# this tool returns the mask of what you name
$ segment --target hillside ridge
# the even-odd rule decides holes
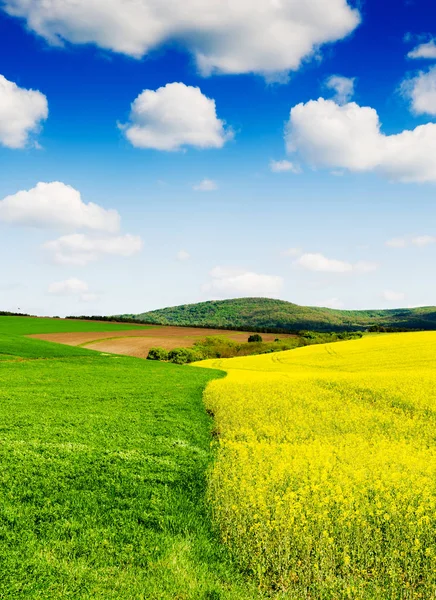
[[[366,329],[372,326],[380,326],[388,328],[436,330],[436,306],[409,308],[358,310],[343,310],[320,307],[302,306],[287,301],[260,297],[221,300],[216,300],[170,307],[146,312],[135,315],[122,315],[122,317],[133,317],[150,324],[209,327],[279,332],[306,330],[319,331],[353,331]]]

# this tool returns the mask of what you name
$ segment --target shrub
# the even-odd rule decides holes
[[[202,358],[199,359],[212,358],[229,358],[236,355],[240,346],[240,345],[229,339],[222,336],[208,336],[195,342],[194,347],[195,352],[200,353]]]
[[[248,342],[252,343],[255,342],[261,342],[263,341],[262,337],[258,334],[252,334],[254,335],[250,335],[248,339]]]
[[[166,349],[159,347],[155,347],[150,349],[147,357],[148,360],[167,361],[168,359],[168,352]]]
[[[173,363],[181,365],[193,362],[199,360],[203,358],[200,353],[196,352],[196,351],[189,348],[175,348],[168,353],[168,360]]]

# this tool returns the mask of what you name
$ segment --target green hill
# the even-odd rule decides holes
[[[352,311],[300,306],[286,301],[263,298],[241,298],[221,301],[212,301],[166,308],[135,315],[128,315],[150,324],[215,327],[219,328],[282,332],[300,330],[327,331],[362,330],[374,325],[396,328],[436,330],[436,307],[428,307],[405,309]]]

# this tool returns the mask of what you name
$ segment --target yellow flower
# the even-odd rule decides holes
[[[216,426],[220,433],[217,458],[210,473],[208,495],[216,525],[243,569],[253,574],[262,589],[286,590],[290,598],[314,598],[324,598],[363,600],[367,598],[402,598],[407,587],[410,599],[434,597],[436,590],[435,547],[436,533],[436,456],[435,435],[436,415],[436,331],[364,337],[360,340],[308,347],[276,354],[202,362],[200,366],[221,368],[227,372],[226,378],[213,381],[204,392],[205,403],[215,414]],[[337,564],[347,567],[348,576],[338,576]]]

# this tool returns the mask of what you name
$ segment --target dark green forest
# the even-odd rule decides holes
[[[285,301],[265,298],[241,298],[232,300],[213,301],[177,306],[134,315],[129,313],[121,317],[132,318],[151,324],[208,327],[265,332],[295,332],[303,330],[320,331],[352,331],[365,330],[372,327],[399,330],[436,330],[436,307],[406,308],[386,310],[341,310],[317,307],[305,307]]]

